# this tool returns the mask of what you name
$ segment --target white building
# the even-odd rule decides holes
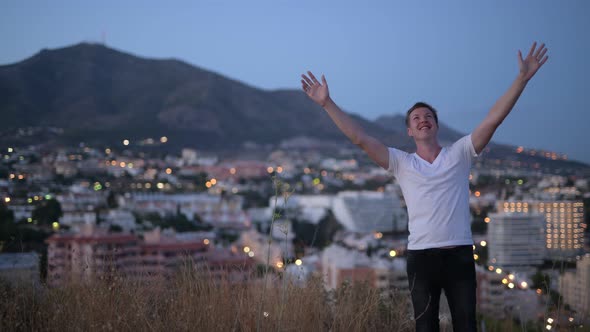
[[[334,215],[339,222],[344,226],[347,231],[356,232],[386,232],[397,231],[399,232],[407,230],[407,226],[408,220],[406,212],[401,206],[400,200],[394,193],[390,192],[352,191],[342,191],[334,198],[332,208]]]
[[[577,261],[576,270],[565,272],[559,279],[559,291],[562,295],[565,303],[567,303],[580,314],[580,319],[590,318],[590,254],[586,254]]]
[[[521,213],[525,214],[538,213],[544,215],[544,220],[545,242],[547,258],[554,259],[573,258],[582,252],[584,245],[584,230],[587,226],[584,222],[584,205],[582,201],[550,200],[524,200],[520,201],[498,201],[497,208],[498,212],[513,213]]]
[[[504,268],[536,265],[540,265],[543,263],[545,248],[544,243],[543,216],[539,214],[501,212],[488,215],[491,220],[488,226],[489,254],[489,258],[496,265]]]

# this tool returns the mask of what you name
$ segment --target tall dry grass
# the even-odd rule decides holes
[[[61,287],[50,288],[46,287],[34,288],[26,285],[14,286],[3,284],[0,288],[0,331],[257,331],[318,331],[411,331],[415,327],[409,318],[407,298],[393,295],[390,299],[383,299],[377,290],[364,284],[345,284],[333,292],[326,292],[320,279],[312,279],[303,286],[298,286],[288,281],[284,284],[279,275],[272,275],[262,308],[262,319],[257,328],[257,321],[262,280],[254,276],[246,282],[237,284],[207,276],[207,272],[193,268],[185,268],[172,278],[163,278],[146,282],[139,282],[115,275],[85,283],[69,283]]]

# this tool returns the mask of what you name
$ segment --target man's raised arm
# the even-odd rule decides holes
[[[354,120],[339,108],[329,96],[329,91],[327,82],[324,76],[321,77],[321,84],[309,70],[307,75],[302,75],[302,88],[311,100],[322,106],[340,130],[356,145],[363,149],[371,159],[384,169],[388,169],[389,165],[389,153],[387,147],[375,138],[368,135],[365,132]]]
[[[475,151],[479,154],[490,141],[495,131],[512,109],[529,81],[535,74],[540,67],[547,61],[548,57],[546,54],[547,50],[544,43],[537,49],[536,41],[532,46],[527,56],[523,60],[521,51],[518,52],[518,58],[520,71],[516,78],[506,93],[496,101],[486,117],[478,127],[473,132],[471,137]]]

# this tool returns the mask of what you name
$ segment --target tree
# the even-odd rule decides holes
[[[60,203],[55,199],[49,199],[41,202],[41,204],[34,209],[32,213],[32,218],[36,221],[41,225],[46,225],[50,226],[53,222],[57,222],[63,214]]]

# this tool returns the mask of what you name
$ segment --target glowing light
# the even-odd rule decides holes
[[[127,165],[126,164],[125,162],[120,162],[120,164],[119,164],[121,168],[123,168]]]
[[[29,204],[33,202],[33,199],[32,198],[28,198],[27,201]]]
[[[146,183],[145,186],[146,189],[150,189],[151,187],[151,183]]]
[[[269,173],[273,173],[274,169],[274,168],[269,166],[268,168],[267,166],[267,172]]]
[[[254,252],[252,251],[251,250],[248,254],[249,257],[254,257]]]
[[[479,258],[480,257],[476,254],[473,255],[474,259],[474,260],[478,260]]]
[[[168,168],[165,170],[166,174],[171,174],[172,173],[172,169],[170,168]]]
[[[540,295],[542,294],[542,290],[541,289],[537,289],[536,292],[539,296]]]
[[[10,147],[7,149],[8,153],[12,153],[14,151],[13,148]]]
[[[126,140],[123,140],[123,145],[127,146],[131,143],[130,142],[128,139],[124,139]]]
[[[47,200],[53,199],[52,198],[52,196],[50,194],[46,194],[44,198]]]
[[[515,276],[513,274],[509,274],[508,277],[510,280],[514,280]]]
[[[163,189],[164,188],[164,184],[160,182],[158,182],[156,186],[157,186],[158,189]]]
[[[106,148],[108,149],[105,149],[105,153],[108,154],[110,154],[112,152],[110,148]]]
[[[10,174],[9,178],[10,176],[10,179],[13,179],[17,176],[14,174]]]
[[[206,188],[211,188],[211,186],[212,186],[210,181],[207,181],[205,184]]]
[[[500,268],[496,268],[496,270],[495,270],[497,274],[501,274],[502,273],[502,269]]]
[[[380,232],[376,232],[375,234],[374,232],[374,238],[377,239],[381,239],[383,236],[384,235]]]
[[[487,245],[487,242],[485,241],[481,241],[480,244],[483,248],[484,247]]]
[[[395,250],[390,250],[389,254],[391,258],[392,257],[396,257],[397,253]]]
[[[236,174],[236,168],[232,168],[234,167],[230,168],[229,172],[231,172],[229,173],[233,175]]]
[[[214,177],[213,179],[210,180],[210,182],[212,185],[216,185],[217,181]]]
[[[307,167],[305,168],[304,169],[304,174],[309,174],[311,171],[311,169]]]
[[[511,290],[512,289],[514,288],[514,284],[513,283],[509,283],[508,286]]]
[[[27,222],[31,223],[33,220],[33,219],[29,217],[28,219],[27,217]]]
[[[549,330],[551,330],[552,326],[550,325],[546,325],[546,329]]]
[[[479,191],[475,191],[474,195],[477,197],[480,197],[481,193]]]
[[[278,166],[276,170],[278,174],[279,173],[282,173],[283,172],[283,168],[280,166]]]
[[[53,222],[52,225],[53,230],[58,230],[60,225],[59,224],[58,222]]]
[[[20,174],[19,176],[18,174],[18,179],[20,180],[24,179],[24,175]]]
[[[162,143],[166,143],[168,140],[169,139],[165,136],[163,136],[160,138],[160,142]]]
[[[11,198],[9,197],[5,197],[4,201],[7,203],[9,203],[11,200]]]
[[[276,265],[276,267],[280,269],[283,268],[284,264],[281,262],[277,262]]]
[[[320,179],[318,178],[314,178],[313,180],[313,184],[316,185],[320,184]]]
[[[203,242],[205,245],[209,245],[210,244],[210,240],[208,239],[204,239]]]
[[[246,245],[243,249],[243,251],[246,253],[248,253],[252,250],[247,246]]]
[[[301,266],[302,264],[302,263],[301,259],[297,259],[295,262],[295,263],[297,266]]]
[[[550,325],[551,324],[555,321],[551,318],[548,318],[547,321]]]
[[[493,271],[494,269],[494,267],[493,266],[489,266],[488,269],[489,271]]]
[[[522,288],[526,288],[528,287],[528,283],[524,281],[523,282],[522,281],[520,285],[521,287]]]
[[[239,190],[237,189],[239,188],[233,187],[232,189],[232,193],[235,194],[237,194]]]
[[[492,220],[488,217],[486,217],[484,220],[485,223],[488,223]]]
[[[574,318],[573,317],[569,317],[568,321],[569,319],[569,322],[573,322],[574,320]]]
[[[504,278],[502,279],[502,283],[506,285],[507,283],[508,285],[508,279]]]

